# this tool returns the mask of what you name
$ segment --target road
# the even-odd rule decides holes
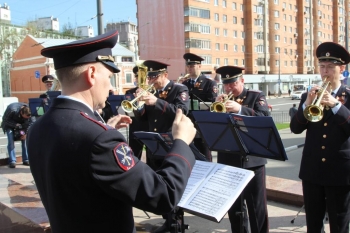
[[[296,104],[298,108],[300,100],[291,100],[291,98],[290,97],[286,97],[284,98],[275,98],[267,99],[267,102],[272,105],[273,109],[273,112],[289,112],[289,108],[291,108],[293,104]]]

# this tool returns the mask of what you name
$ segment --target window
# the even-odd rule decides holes
[[[274,11],[274,17],[278,18],[279,16],[279,11]]]
[[[262,28],[263,24],[263,20],[261,19],[254,19],[254,25],[257,26],[261,26]]]
[[[228,49],[228,44],[224,44],[224,51],[227,51]]]
[[[279,47],[275,47],[275,53],[280,53],[280,48]]]
[[[220,44],[218,43],[215,44],[215,49],[218,50],[220,50]]]
[[[216,64],[219,65],[220,65],[220,58],[216,58]]]
[[[203,64],[212,64],[212,60],[210,55],[203,55],[201,56],[204,60],[200,63]]]
[[[245,61],[246,60],[242,59],[242,66],[245,66]]]
[[[232,9],[235,10],[237,9],[237,6],[235,2],[233,2],[232,5]]]
[[[208,25],[203,25],[192,23],[186,23],[185,26],[185,31],[198,32],[205,34],[210,34],[210,26]]]
[[[279,27],[279,23],[275,23],[274,27],[276,29],[274,30],[279,30],[280,26]]]
[[[126,80],[125,82],[129,84],[129,83],[133,83],[132,73],[130,72],[126,72],[125,76]]]
[[[245,46],[243,44],[241,47],[241,51],[244,52],[245,52]]]
[[[241,18],[241,24],[244,25],[244,18]]]
[[[214,14],[215,21],[219,21],[219,14],[217,13]]]
[[[131,57],[122,57],[122,62],[132,62],[133,60],[133,58]]]
[[[234,16],[233,19],[233,24],[237,24],[237,17]]]
[[[228,58],[224,58],[224,65],[227,66],[228,64]]]
[[[211,49],[211,41],[209,40],[205,40],[191,39],[187,39],[185,42],[185,48],[194,48],[207,49]]]
[[[279,65],[279,60],[275,60],[275,66],[278,67]]]
[[[226,24],[227,20],[227,15],[223,15],[223,22],[225,22]]]
[[[255,47],[255,52],[259,53],[263,53],[264,51],[264,46],[263,45],[259,45]]]
[[[237,31],[233,31],[233,37],[236,38],[237,38]]]
[[[238,66],[238,59],[234,59],[234,65],[237,66]]]
[[[208,10],[195,8],[191,7],[187,7],[186,9],[185,7],[184,15],[187,16],[199,17],[200,18],[210,19],[210,11]]]
[[[214,0],[214,6],[218,6],[218,0]]]
[[[279,41],[280,40],[280,36],[279,35],[275,35],[275,41]]]
[[[239,47],[235,44],[233,47],[234,52],[237,52],[238,48]]]
[[[241,33],[241,38],[243,38],[244,40],[245,36],[245,32],[243,30]]]
[[[218,36],[219,36],[219,28],[215,28],[215,35]]]
[[[279,1],[278,0],[274,0],[274,4],[277,5],[279,4]]]
[[[227,29],[224,29],[223,32],[224,37],[227,37]]]
[[[244,5],[242,3],[240,6],[240,11],[244,11]]]
[[[226,0],[223,0],[222,3],[223,8],[226,8],[227,6]]]

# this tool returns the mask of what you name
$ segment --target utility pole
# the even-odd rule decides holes
[[[102,15],[103,17],[102,8],[102,0],[97,0],[97,13],[98,29],[98,35],[100,35],[104,33],[103,26],[103,19]]]

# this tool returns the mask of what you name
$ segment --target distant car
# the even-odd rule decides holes
[[[271,113],[272,111],[272,105],[268,104],[268,108]]]
[[[291,98],[292,100],[297,99],[301,99],[301,97],[304,92],[302,91],[296,91],[291,94]]]

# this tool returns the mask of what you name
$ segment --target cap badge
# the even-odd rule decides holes
[[[100,61],[107,61],[105,60],[110,61],[114,62],[115,61],[113,57],[111,55],[105,56],[100,55],[96,58]]]
[[[150,68],[150,71],[153,71],[153,68]]]
[[[228,73],[226,76],[226,78],[229,78],[230,77]]]
[[[329,51],[328,53],[327,51],[326,56],[329,57],[330,55]]]

